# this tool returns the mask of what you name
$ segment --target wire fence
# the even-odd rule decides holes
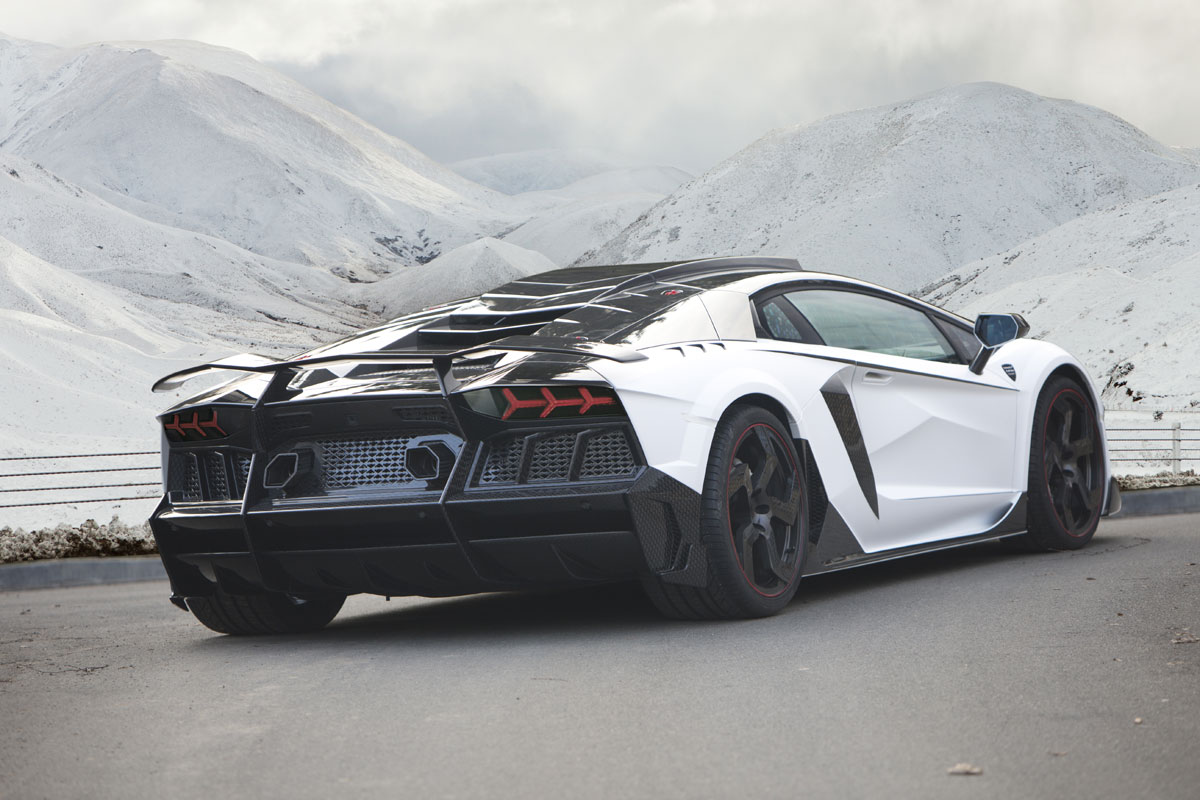
[[[68,505],[96,505],[139,500],[152,500],[161,496],[159,451],[141,451],[137,452],[93,453],[0,457],[3,471],[0,475],[0,509],[10,509]]]

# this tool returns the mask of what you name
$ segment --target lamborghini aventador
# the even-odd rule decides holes
[[[801,577],[948,547],[1013,537],[1042,550],[1081,548],[1120,501],[1108,460],[1097,392],[1080,362],[1052,343],[1030,339],[1026,322],[1017,314],[984,314],[972,322],[896,292],[855,279],[808,271],[789,258],[720,258],[677,263],[562,269],[515,281],[486,294],[426,309],[284,362],[243,355],[176,373],[155,384],[162,391],[208,371],[239,372],[232,380],[178,404],[161,416],[165,495],[151,521],[176,604],[216,631],[239,634],[311,631],[329,623],[350,593],[438,596],[638,579],[661,612],[676,618],[737,618],[775,614],[793,598]]]

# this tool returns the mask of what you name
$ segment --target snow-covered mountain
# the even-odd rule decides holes
[[[693,177],[681,170],[668,167],[643,167],[613,170],[588,176],[559,189],[522,193],[512,198],[532,215],[529,220],[503,236],[504,241],[540,252],[559,265],[570,264],[585,253],[599,247],[617,235],[647,210]]]
[[[448,165],[456,172],[474,182],[508,195],[562,188],[587,177],[634,166],[629,160],[614,155],[586,149],[537,149],[478,157],[458,161]]]
[[[368,277],[429,260],[446,250],[517,223],[502,210],[505,198],[471,182],[326,101],[291,80],[236,51],[190,42],[105,43],[65,49],[0,37],[0,153],[21,157],[144,220],[220,238],[252,253],[299,264],[316,264],[339,274]]]
[[[1200,185],[1195,184],[1079,217],[1008,251],[963,266],[921,290],[925,298],[969,317],[985,311],[1015,311],[1026,315],[1034,335],[1061,344],[1084,361],[1104,391],[1104,404],[1110,408],[1183,409],[1200,406],[1200,372],[1195,368],[1200,332]]]
[[[540,253],[489,237],[459,247],[426,264],[408,268],[374,284],[359,288],[363,304],[390,319],[430,306],[474,295],[526,276],[556,269],[557,265]]]
[[[792,256],[810,268],[857,276],[902,289],[914,289],[963,264],[1003,251],[1081,215],[1200,181],[1200,165],[1190,153],[1170,149],[1108,112],[1073,102],[1046,98],[1000,84],[984,83],[953,87],[901,103],[838,115],[815,123],[772,132],[655,205],[617,237],[579,260],[586,265],[753,253]]]

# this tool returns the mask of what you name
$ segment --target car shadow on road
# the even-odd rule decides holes
[[[1049,567],[1049,561],[1070,557],[1073,553],[1031,553],[1004,542],[993,542],[926,554],[805,578],[796,599],[783,614],[771,620],[719,622],[682,622],[661,618],[635,582],[539,592],[491,593],[452,598],[406,598],[390,605],[380,600],[378,611],[341,616],[320,633],[302,636],[258,637],[209,637],[202,645],[236,648],[266,642],[341,646],[402,639],[406,644],[475,639],[481,643],[498,639],[518,640],[523,637],[621,635],[646,632],[689,632],[718,625],[796,624],[817,606],[835,603],[847,597],[883,593],[897,585],[982,569],[1014,569],[1022,562],[1037,568]],[[1092,546],[1116,551],[1137,543],[1123,541],[1134,537],[1109,536]]]

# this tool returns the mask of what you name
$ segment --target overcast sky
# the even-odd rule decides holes
[[[1200,147],[1200,3],[1193,0],[690,0],[130,0],[43,0],[6,4],[0,28],[11,36],[66,45],[102,40],[185,38],[236,48],[276,67],[344,107],[442,161],[508,151],[549,147],[590,147],[700,173],[775,127],[815,121],[829,114],[901,100],[959,82],[992,80],[1096,105],[1125,118],[1167,144]]]

